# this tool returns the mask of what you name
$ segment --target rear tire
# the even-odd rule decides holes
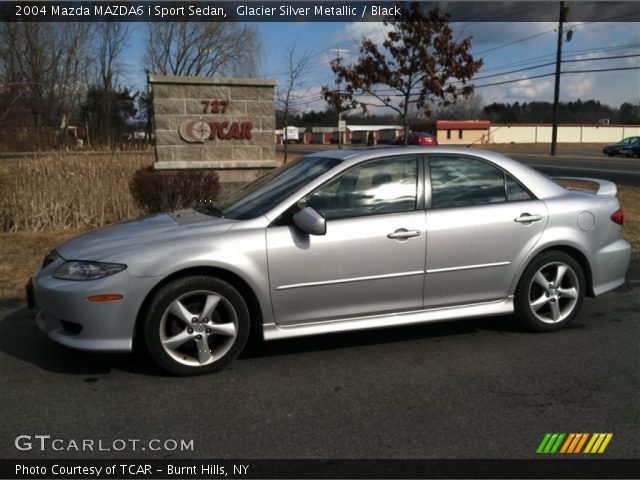
[[[516,319],[524,326],[534,331],[545,332],[559,330],[573,321],[581,308],[584,298],[586,286],[585,275],[579,263],[567,253],[559,251],[546,251],[534,258],[525,270],[516,289],[515,300]]]
[[[164,369],[176,375],[183,376],[205,374],[219,371],[235,359],[245,346],[249,333],[250,319],[247,305],[238,291],[230,284],[217,278],[205,276],[191,276],[176,280],[164,286],[155,294],[143,319],[143,337],[147,348],[152,358]]]

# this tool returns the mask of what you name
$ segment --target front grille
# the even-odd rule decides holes
[[[61,319],[60,322],[64,330],[69,333],[76,335],[80,333],[82,330],[83,326],[77,323]]]

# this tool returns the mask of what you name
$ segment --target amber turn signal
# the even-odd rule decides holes
[[[89,296],[88,295],[87,300],[91,302],[101,302],[114,301],[121,300],[124,296],[120,294],[104,294],[102,295],[95,295]]]

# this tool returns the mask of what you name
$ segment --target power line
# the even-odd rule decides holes
[[[312,97],[308,99],[295,102],[290,102],[290,105],[295,106],[297,106],[309,104],[323,99],[323,97],[319,96],[315,96],[317,97]]]
[[[639,70],[640,66],[636,66],[638,67],[621,67],[605,69],[593,69],[569,71],[563,71],[562,74],[584,73],[601,72],[616,71],[635,70]]]
[[[477,77],[472,80],[480,80],[500,76],[536,69],[548,66],[555,64],[555,61],[528,67],[495,74]],[[448,84],[462,83],[459,79],[458,81],[451,82]]]
[[[473,81],[502,76],[545,67],[548,66],[553,65],[557,62],[554,61],[520,69],[503,72],[496,74],[488,75],[474,78]],[[632,54],[628,55],[622,55],[590,58],[580,59],[562,60],[562,63],[587,62],[616,59],[640,57],[640,54]],[[396,92],[396,89],[386,88],[388,89],[380,89],[374,90],[378,94],[383,94],[389,92]],[[524,79],[508,80],[504,83],[509,83],[529,79],[541,78],[541,76],[534,76],[532,77],[528,77]],[[462,83],[461,79],[444,84],[446,85]],[[548,74],[543,74],[542,77],[550,75]],[[502,84],[502,82],[498,82],[494,84]],[[593,70],[596,71],[606,71],[604,70]],[[480,88],[480,86],[475,86],[475,88]],[[405,95],[397,95],[401,97]],[[569,71],[563,73],[569,73]]]
[[[605,47],[597,49],[591,48],[568,50],[563,54],[563,58],[579,56],[587,52],[590,53],[607,52],[630,49],[636,49],[640,47],[640,43],[632,43],[623,45]],[[542,61],[547,58],[551,58],[555,55],[552,53],[528,58],[516,62],[512,62],[495,66],[490,69],[483,69],[484,73],[491,72],[508,68],[527,65],[538,61]]]
[[[523,81],[546,77],[556,75],[553,71],[552,73],[548,73],[524,78],[504,81],[481,85],[475,85],[474,88],[482,88],[499,85],[522,82]],[[618,68],[596,69],[565,71],[560,72],[564,74],[589,73],[596,72],[622,71],[625,70],[639,70],[640,67],[620,67]]]
[[[551,29],[546,31],[516,40],[505,44],[494,47],[478,52],[472,52],[473,55],[480,55],[511,46],[520,43],[536,38],[551,32],[555,32],[555,29]]]
[[[518,39],[517,40],[500,45],[478,52],[471,52],[475,55],[480,55],[491,52],[514,45],[520,43],[525,42],[544,35],[549,33],[557,31],[557,28],[553,28],[539,33]],[[570,26],[572,28],[580,28],[588,25],[605,23],[609,20],[615,20],[631,16],[637,15],[635,12],[630,14],[619,15],[615,16],[601,19],[597,21],[586,22]],[[486,23],[484,22],[468,22],[471,23]]]
[[[547,63],[541,64],[533,66],[490,75],[483,76],[479,77],[476,77],[472,80],[479,80],[501,76],[520,72],[525,71],[536,69],[555,64],[555,62],[549,62]],[[579,62],[596,61],[616,59],[627,58],[640,57],[640,54],[632,54],[628,55],[623,55],[602,57],[598,57],[579,59],[561,60],[561,63],[568,63]],[[461,80],[451,82],[447,84],[452,84],[461,83]]]
[[[603,57],[596,57],[580,59],[562,60],[562,63],[583,62],[588,61],[594,61],[614,59],[640,57],[640,54],[631,54],[629,55],[623,55]]]
[[[543,74],[517,79],[508,80],[480,85],[474,85],[475,89],[520,82],[530,80],[547,77],[555,75],[555,72],[551,72]],[[636,67],[620,67],[600,69],[570,70],[560,72],[563,74],[567,73],[568,74],[589,73],[600,72],[619,71],[632,70],[640,70],[640,66]],[[369,93],[373,94],[385,94],[386,90],[376,90]],[[404,94],[390,94],[389,97],[404,97]],[[369,92],[365,92],[366,95]]]

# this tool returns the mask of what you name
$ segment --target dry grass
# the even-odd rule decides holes
[[[618,186],[618,197],[625,213],[625,223],[623,227],[623,237],[632,245],[634,258],[640,258],[640,188],[624,186]]]
[[[33,275],[46,253],[68,239],[81,233],[83,230],[67,230],[58,232],[34,232],[0,233],[0,251],[2,255],[0,261],[0,300],[9,300],[24,299],[24,287],[29,277]]]
[[[0,200],[0,229],[6,232],[56,230],[94,227],[140,215],[141,211],[133,199],[129,190],[129,180],[136,170],[151,163],[153,157],[149,154],[75,155],[51,154],[46,157],[14,160],[4,160],[0,162],[0,188],[3,194]]]

